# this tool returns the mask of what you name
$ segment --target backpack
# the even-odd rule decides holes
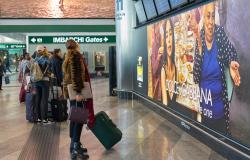
[[[30,78],[32,82],[37,82],[43,80],[44,74],[47,72],[48,66],[46,68],[43,74],[42,71],[38,63],[39,62],[34,62],[33,65],[32,64],[30,71],[31,69],[31,73],[30,77],[31,76]]]
[[[34,62],[32,66],[31,67],[31,81],[33,82],[37,82],[42,80],[43,78],[43,74],[39,65],[38,62]]]

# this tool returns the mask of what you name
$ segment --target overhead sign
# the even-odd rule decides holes
[[[107,36],[103,35],[105,36],[30,36],[29,39],[29,44],[61,44],[66,43],[68,39],[74,39],[76,42],[81,43],[115,43],[116,41],[116,37],[114,36]]]
[[[0,49],[25,49],[26,48],[26,44],[0,44]]]

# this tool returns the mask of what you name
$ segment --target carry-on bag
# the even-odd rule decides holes
[[[54,121],[59,122],[66,121],[68,117],[67,110],[67,100],[61,99],[63,100],[57,99],[52,99],[50,103],[51,107],[52,115],[52,117]]]
[[[30,122],[36,122],[38,118],[38,114],[36,110],[35,103],[36,93],[34,90],[30,92],[27,92],[25,97],[26,111],[26,120],[28,120]]]
[[[93,128],[91,128],[92,133],[93,133],[104,146],[107,150],[111,149],[112,147],[120,141],[122,137],[122,133],[112,121],[104,111],[101,111],[95,115],[95,120]]]
[[[63,92],[58,90],[61,90],[61,87],[54,86],[52,85],[54,84],[50,84],[53,86],[49,87],[51,88],[52,99],[50,100],[50,104],[52,116],[53,120],[59,122],[66,121],[68,117],[67,110],[67,100],[62,98],[62,94],[59,93]]]

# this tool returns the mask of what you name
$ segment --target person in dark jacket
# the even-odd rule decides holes
[[[57,86],[62,86],[63,77],[62,68],[63,59],[60,57],[61,51],[61,49],[56,49],[55,48],[54,53],[50,60],[51,64],[51,71],[55,77],[57,81],[57,85],[56,83]]]
[[[4,65],[2,60],[0,58],[0,90],[2,90],[2,78],[6,72]]]

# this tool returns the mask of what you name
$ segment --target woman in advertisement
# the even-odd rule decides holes
[[[239,66],[238,57],[236,51],[234,47],[230,42],[222,27],[215,24],[215,3],[211,3],[204,6],[203,9],[203,27],[200,31],[194,14],[190,19],[190,27],[194,33],[196,40],[195,54],[194,63],[194,83],[199,84],[200,90],[200,95],[201,97],[200,104],[202,115],[202,123],[208,127],[215,130],[225,134],[229,134],[229,100],[231,96],[228,92],[228,86],[227,81],[228,77],[226,73],[227,70],[230,70],[229,79],[231,75],[234,85],[239,86],[240,82]],[[211,93],[211,101],[206,101],[202,99],[202,93],[204,92]]]
[[[174,92],[175,87],[174,85],[168,86],[168,84],[175,84],[173,83],[168,83],[166,82],[170,81],[174,82],[176,80],[176,76],[175,57],[175,51],[174,28],[171,19],[168,19],[166,22],[165,37],[165,44],[164,49],[165,53],[164,62],[165,62],[161,70],[161,83],[162,97],[162,101],[164,105],[165,105],[169,104],[173,99],[174,101],[175,96],[173,90]]]
[[[161,23],[157,23],[153,25],[152,40],[152,53],[150,59],[151,57],[152,75],[152,79],[153,95],[152,99],[153,98],[157,100],[161,100],[161,86],[160,77],[162,61],[163,49],[161,42],[163,38],[161,38],[160,27],[161,29]]]

